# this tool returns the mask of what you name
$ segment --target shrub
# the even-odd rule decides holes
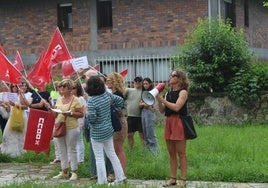
[[[247,71],[248,70],[241,69],[235,76],[232,83],[228,86],[230,92],[228,92],[228,96],[231,101],[239,106],[252,106],[258,99],[259,95],[258,95],[260,87],[258,84],[258,79],[253,76],[252,77],[253,73],[251,69]]]
[[[231,80],[231,84],[228,87],[229,93],[228,91],[228,96],[232,102],[238,105],[239,106],[249,106],[253,107],[254,103],[259,99],[261,91],[267,91],[268,89],[268,64],[266,63],[252,63],[249,70],[242,69],[238,72],[236,73],[235,77]]]
[[[263,91],[268,91],[268,63],[264,62],[260,62],[262,63],[256,63],[252,64],[252,70],[253,76],[257,78],[258,82],[259,87],[260,85],[260,90]]]
[[[231,101],[240,106],[253,106],[260,96],[261,91],[268,91],[268,63],[259,63],[253,62],[253,53],[244,39],[242,30],[236,32],[229,22],[225,24],[221,19],[217,20],[199,19],[196,27],[190,32],[188,32],[186,42],[181,46],[181,50],[179,54],[172,57],[173,62],[175,62],[178,67],[188,72],[189,78],[191,81],[190,91],[195,92],[227,92]]]
[[[224,23],[221,19],[211,20],[206,19],[204,20],[199,19],[197,25],[193,30],[187,34],[187,38],[185,42],[181,47],[181,54],[173,56],[173,59],[178,66],[189,73],[189,77],[192,82],[191,89],[195,90],[199,88],[212,88],[216,92],[220,92],[225,91],[230,82],[241,69],[245,70],[249,68],[249,63],[253,57],[253,53],[249,50],[248,46],[243,37],[243,30],[237,31],[232,28],[230,23]]]

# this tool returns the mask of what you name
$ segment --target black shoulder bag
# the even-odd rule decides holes
[[[186,139],[195,139],[197,137],[197,133],[196,133],[192,117],[189,115],[184,115],[186,116],[180,115],[180,117],[182,121],[184,129],[184,134],[185,132]]]
[[[111,107],[110,105],[111,111],[111,117],[112,125],[114,129],[114,133],[115,132],[121,131],[122,127],[118,113],[118,112],[115,108],[113,98],[112,100],[112,96],[110,96],[111,100]]]

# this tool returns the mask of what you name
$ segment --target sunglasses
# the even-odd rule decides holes
[[[179,77],[179,76],[175,74],[172,74],[168,76],[174,78],[175,77]]]
[[[65,85],[59,85],[58,88],[64,87],[63,88],[67,87],[68,86],[64,84]]]

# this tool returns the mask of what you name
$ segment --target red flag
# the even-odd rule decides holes
[[[24,68],[21,56],[20,55],[19,51],[17,51],[14,62],[13,66],[14,65],[19,71],[23,71],[24,69]]]
[[[49,70],[50,69],[55,65],[58,63],[71,59],[72,57],[66,45],[64,40],[58,27],[57,27],[53,35],[47,50],[43,61],[44,61],[45,66],[47,66]]]
[[[0,52],[0,80],[2,80],[6,82],[15,84],[19,84],[21,79],[22,75],[12,64],[2,52]]]
[[[125,69],[119,73],[121,76],[125,77],[128,73],[128,69]]]
[[[38,88],[43,89],[44,89],[46,84],[50,82],[52,80],[51,69],[50,69],[46,66],[45,66],[43,62],[44,56],[45,55],[44,52],[43,52],[38,59],[30,73],[28,74],[27,79],[32,85]]]
[[[49,112],[30,108],[30,112],[28,118],[28,122],[26,134],[24,144],[24,148],[22,149],[29,150],[40,152],[45,152],[49,150],[51,138],[55,120],[54,116]]]
[[[65,77],[70,75],[76,72],[75,71],[73,68],[72,64],[70,60],[66,61],[65,60],[62,64],[62,72],[64,77],[65,75]]]
[[[68,60],[63,62],[62,63],[62,72],[64,77],[68,76],[74,73],[75,73],[75,71],[70,60]],[[71,53],[72,59],[76,57],[74,56],[76,55],[72,54]]]

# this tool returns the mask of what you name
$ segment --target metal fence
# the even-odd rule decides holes
[[[143,78],[148,77],[153,81],[155,85],[160,82],[164,82],[167,83],[169,74],[173,68],[174,66],[170,59],[171,55],[167,54],[165,55],[142,56],[132,56],[110,57],[98,57],[94,59],[95,64],[99,64],[100,68],[100,72],[108,75],[109,74],[115,72],[120,72],[126,69],[128,69],[128,73],[125,77],[125,80],[127,84],[127,87],[133,87],[133,79],[137,76],[142,76]]]

